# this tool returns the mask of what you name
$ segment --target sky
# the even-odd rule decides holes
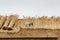
[[[0,15],[7,15],[16,14],[20,16],[21,17],[23,17],[23,15],[26,16],[32,16],[30,17],[39,16],[60,16],[60,0],[0,0]]]

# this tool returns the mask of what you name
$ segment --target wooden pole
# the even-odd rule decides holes
[[[7,28],[11,20],[11,15],[9,16],[7,16],[7,18],[2,28],[4,29],[2,30],[7,30]]]
[[[18,19],[18,15],[12,15],[10,23],[8,26],[8,30],[12,30],[12,28],[13,28],[15,23]]]
[[[0,29],[1,29],[6,19],[6,17],[2,16],[0,20]]]

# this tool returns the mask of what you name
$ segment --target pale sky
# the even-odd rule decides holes
[[[31,16],[32,17],[37,15],[38,16],[60,16],[60,0],[0,0],[0,15],[5,15],[16,14],[16,13],[22,17],[23,15],[27,16]]]

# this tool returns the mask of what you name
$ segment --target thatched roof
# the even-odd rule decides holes
[[[55,16],[49,17],[45,16],[39,17],[35,18],[37,17],[25,17],[22,19],[18,19],[18,16],[16,15],[12,15],[8,16],[0,16],[0,29],[3,30],[13,30],[15,28],[16,30],[16,27],[25,28],[38,29],[60,29],[60,17],[53,17]],[[29,23],[33,22],[31,23],[33,24],[32,27],[27,27],[27,25],[32,25]],[[25,22],[28,23],[30,24],[25,24]]]

